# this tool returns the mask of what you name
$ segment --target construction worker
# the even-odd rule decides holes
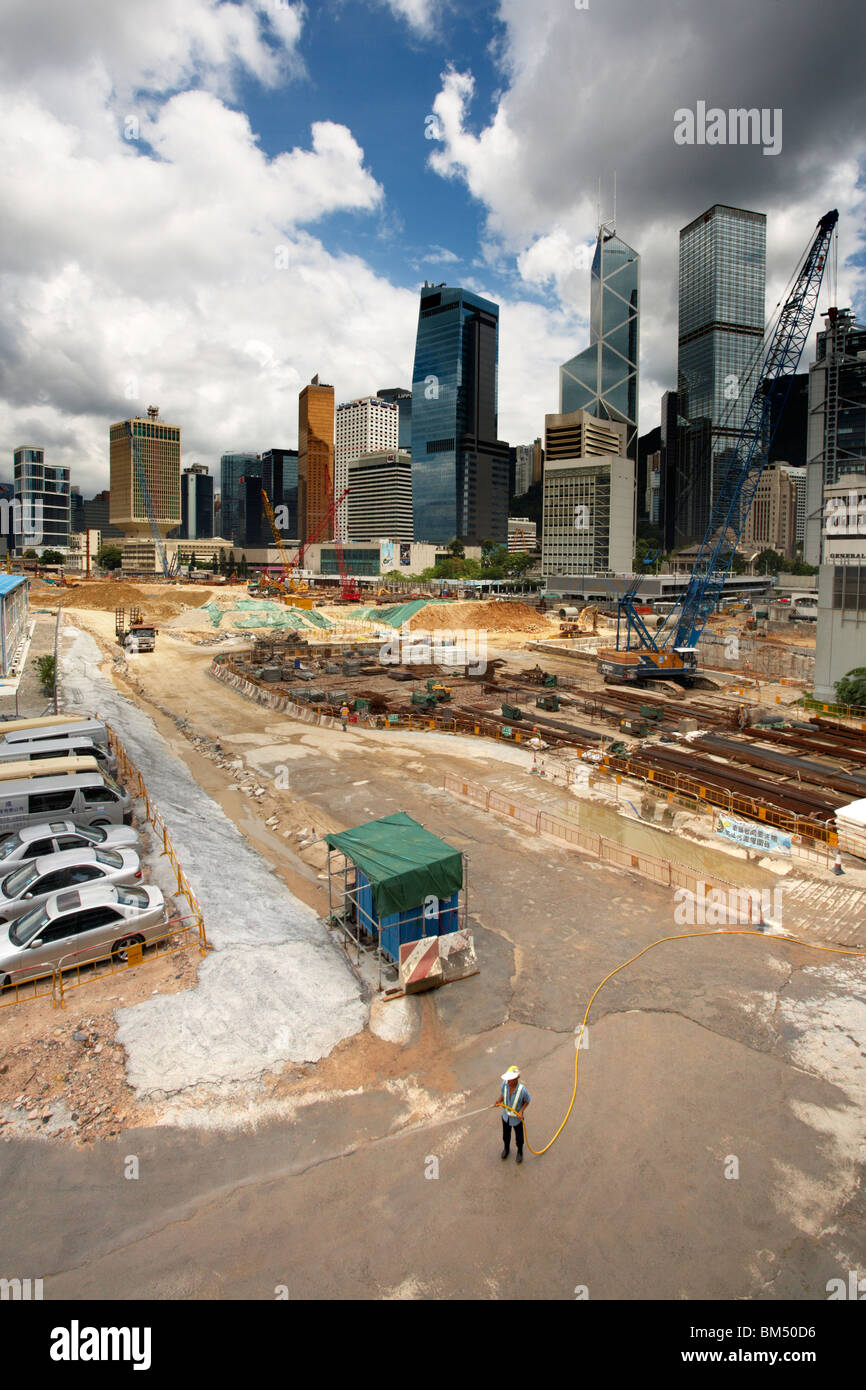
[[[345,701],[340,708],[340,717],[342,724],[342,728],[344,732],[346,731],[350,712],[348,705]]]
[[[523,1161],[524,1132],[523,1115],[531,1099],[529,1092],[519,1079],[520,1074],[518,1066],[511,1066],[502,1076],[501,1094],[495,1105],[503,1110],[503,1147],[501,1158],[505,1161],[509,1155],[512,1129],[515,1133],[517,1150],[516,1161],[520,1165]]]

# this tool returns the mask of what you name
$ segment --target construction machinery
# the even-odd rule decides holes
[[[157,627],[144,621],[140,608],[133,607],[129,610],[128,619],[125,608],[120,607],[115,610],[115,629],[118,642],[126,651],[146,652],[155,650]]]
[[[617,648],[598,651],[598,670],[607,680],[637,683],[652,679],[672,679],[691,686],[697,675],[697,643],[710,615],[715,611],[764,469],[773,436],[773,415],[778,419],[794,378],[815,312],[831,240],[838,221],[838,212],[832,209],[820,221],[812,241],[796,271],[792,287],[778,317],[741,430],[711,510],[710,519],[683,596],[661,629],[653,635],[636,609],[636,593],[641,581],[638,575],[617,603]]]

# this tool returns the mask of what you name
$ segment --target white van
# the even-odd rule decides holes
[[[13,761],[36,762],[50,762],[59,758],[80,757],[93,757],[100,769],[113,775],[117,770],[117,759],[107,746],[95,744],[87,738],[80,736],[66,738],[30,740],[23,739],[8,743],[0,739],[0,767]]]
[[[40,719],[28,719],[0,721],[0,746],[20,741],[30,741],[79,737],[88,739],[95,744],[107,747],[109,742],[107,727],[102,721],[77,717],[57,716],[45,716]]]
[[[86,825],[132,824],[132,806],[128,793],[97,767],[94,758],[57,760],[58,768],[50,768],[43,762],[38,773],[34,773],[30,764],[10,764],[0,767],[0,838],[31,824],[39,824],[60,817]]]

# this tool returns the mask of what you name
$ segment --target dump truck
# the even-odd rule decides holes
[[[131,608],[127,619],[126,609],[116,608],[116,617],[115,629],[118,642],[127,652],[151,652],[155,650],[155,642],[158,629],[152,624],[144,621],[140,608]]]

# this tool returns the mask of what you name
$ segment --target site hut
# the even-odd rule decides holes
[[[1,574],[0,579],[0,683],[0,693],[15,693],[16,713],[18,706],[18,683],[26,650],[29,619],[29,578],[23,575]]]
[[[342,930],[355,947],[358,964],[363,950],[377,953],[378,983],[381,990],[383,961],[399,969],[401,946],[432,937],[439,937],[458,931],[466,926],[468,866],[466,855],[430,832],[406,813],[399,812],[348,830],[327,834],[330,924]]]

